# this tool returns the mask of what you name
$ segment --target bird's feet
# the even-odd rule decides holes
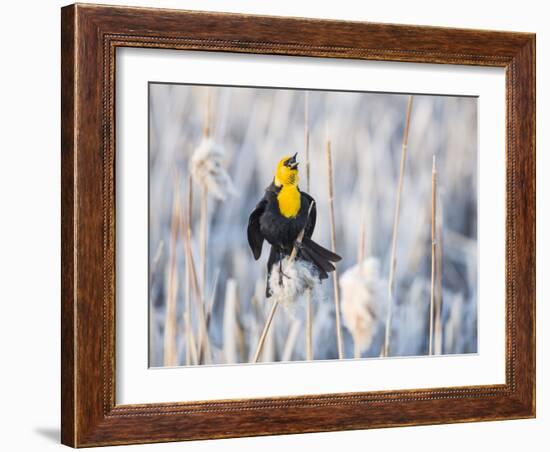
[[[283,283],[283,277],[288,279],[292,279],[291,278],[290,276],[286,274],[281,270],[279,273],[279,285],[282,285]]]
[[[283,284],[283,277],[289,279],[290,279],[290,276],[285,274],[283,271],[282,267],[282,263],[280,260],[279,265],[279,285],[282,286]]]

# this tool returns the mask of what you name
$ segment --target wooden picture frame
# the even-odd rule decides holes
[[[62,443],[76,447],[374,428],[382,427],[525,418],[535,417],[535,34],[365,23],[75,4],[62,9],[62,323]],[[133,405],[116,405],[115,400],[115,123],[115,50],[119,47],[135,47],[338,58],[501,67],[506,69],[506,195],[506,294],[506,384],[499,385],[334,394],[310,396]]]

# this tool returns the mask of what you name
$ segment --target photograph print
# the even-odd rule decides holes
[[[226,365],[344,359],[380,359],[478,353],[478,245],[477,241],[478,205],[478,104],[477,97],[157,83],[149,83],[149,226],[149,367]]]

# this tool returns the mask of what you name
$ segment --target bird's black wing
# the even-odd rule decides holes
[[[314,231],[316,222],[316,204],[314,198],[305,192],[300,192],[308,202],[307,208],[308,210],[312,202],[313,206],[309,214],[309,217],[304,234],[307,237],[311,237]]]
[[[261,254],[264,238],[261,232],[260,227],[260,217],[264,212],[267,201],[263,198],[257,205],[251,214],[249,218],[247,233],[248,239],[249,244],[252,251],[255,259],[258,260]]]

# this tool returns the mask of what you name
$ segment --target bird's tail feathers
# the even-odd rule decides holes
[[[328,273],[334,271],[335,268],[332,262],[337,262],[341,260],[340,256],[325,248],[315,242],[308,237],[304,237],[302,241],[300,249],[302,257],[315,265],[319,271],[319,275],[322,280],[328,278]]]
[[[308,237],[304,237],[302,241],[302,245],[304,245],[313,251],[317,254],[332,262],[337,262],[343,259],[339,255],[325,248],[318,244]]]
[[[327,272],[334,271],[334,266],[330,262],[325,260],[325,259],[320,257],[310,250],[302,246],[301,253],[301,257],[305,260],[312,263],[315,267],[319,273],[319,279],[325,279],[329,277]]]

